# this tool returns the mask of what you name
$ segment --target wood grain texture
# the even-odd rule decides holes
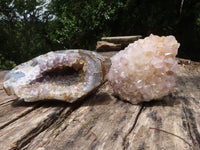
[[[102,86],[96,94],[91,96],[82,104],[80,108],[74,111],[69,117],[64,119],[61,126],[53,126],[36,137],[29,145],[27,149],[31,149],[30,150],[39,148],[46,149],[56,149],[60,150],[65,149],[112,149],[114,145],[116,149],[123,149],[123,138],[126,134],[131,129],[137,115],[140,109],[140,106],[135,106],[118,100],[112,96],[112,91],[109,84],[107,83]]]
[[[116,44],[104,41],[98,41],[96,47],[96,51],[99,52],[104,52],[113,51],[117,51],[122,50],[123,46],[120,44]]]
[[[104,41],[105,41],[118,44],[129,43],[133,43],[133,42],[138,40],[139,39],[143,37],[140,35],[136,35],[134,36],[123,36],[109,37],[102,37],[101,40]]]
[[[102,37],[101,40],[103,41],[98,41],[96,47],[96,51],[101,52],[117,51],[122,50],[129,45],[129,44],[134,42],[143,37],[141,35],[137,35],[135,36],[124,36],[108,37]]]
[[[200,150],[200,63],[182,59],[178,59],[179,63],[179,69],[177,75],[177,83],[173,92],[161,99],[156,101],[146,102],[139,105],[133,105],[127,102],[120,100],[113,96],[113,92],[110,84],[106,82],[95,92],[78,102],[72,104],[56,101],[48,101],[31,103],[27,103],[18,100],[14,97],[7,96],[2,87],[2,79],[5,73],[0,71],[0,146],[1,150],[6,150],[11,149],[15,150],[19,149],[34,150],[61,150],[65,149],[70,150],[93,149],[108,150],[112,149],[119,150],[169,150],[173,149],[190,150]],[[108,71],[110,64],[109,58],[117,52],[106,52],[101,54],[105,57],[106,70]]]

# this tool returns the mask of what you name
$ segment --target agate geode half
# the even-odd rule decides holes
[[[146,39],[141,39],[131,44],[123,50],[118,53],[111,58],[112,65],[108,74],[107,77],[111,84],[116,95],[117,95],[122,99],[129,101],[134,104],[136,104],[142,101],[149,101],[154,99],[158,99],[168,94],[173,87],[175,83],[175,77],[174,75],[176,71],[177,67],[177,62],[175,59],[179,45],[174,36],[158,37],[160,36],[151,35],[150,36],[145,38]]]
[[[40,100],[55,99],[69,102],[73,102],[81,98],[89,93],[97,87],[103,82],[105,73],[103,64],[104,60],[102,56],[95,52],[84,50],[65,50],[61,51],[50,52],[46,54],[37,57],[27,62],[21,64],[17,66],[6,74],[4,82],[4,87],[6,91],[9,95],[13,94],[22,99],[29,102]]]

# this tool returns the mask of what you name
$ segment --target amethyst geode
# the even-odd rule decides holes
[[[117,95],[122,99],[129,101],[134,104],[144,101],[149,101],[154,99],[158,99],[164,96],[169,93],[169,92],[173,87],[175,83],[175,79],[174,75],[176,71],[177,66],[177,62],[175,59],[179,45],[174,36],[159,37],[151,34],[150,36],[145,38],[146,39],[141,39],[131,44],[123,50],[118,53],[111,58],[112,65],[108,74],[107,77],[111,84],[116,95]]]
[[[61,51],[50,52],[46,54],[37,57],[16,67],[6,74],[4,82],[4,87],[6,91],[9,95],[13,94],[22,99],[29,102],[40,100],[54,99],[69,102],[73,102],[81,98],[86,95],[97,87],[103,82],[105,73],[104,68],[104,59],[102,56],[95,52],[84,50],[65,50]]]

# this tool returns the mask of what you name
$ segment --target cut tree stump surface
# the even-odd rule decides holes
[[[7,71],[0,72],[0,150],[6,150],[10,149],[15,150],[21,149],[32,150],[87,150],[85,149],[98,150],[196,150],[200,149],[200,63],[182,59],[178,59],[179,63],[179,69],[177,75],[177,83],[174,91],[160,100],[142,103],[138,105],[133,105],[127,102],[120,100],[113,96],[113,92],[111,87],[107,81],[95,92],[78,102],[72,104],[56,101],[48,101],[29,103],[24,102],[17,99],[13,96],[7,96],[3,89],[3,77]],[[101,54],[105,57],[107,70],[109,69],[110,63],[109,58],[117,52],[105,52]]]

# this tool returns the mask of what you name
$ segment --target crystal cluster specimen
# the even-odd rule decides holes
[[[177,67],[177,62],[175,59],[180,44],[176,40],[174,36],[169,36],[163,37],[165,36],[160,37],[152,34],[150,36],[130,44],[123,50],[119,52],[111,58],[112,65],[108,74],[107,77],[113,87],[114,93],[122,99],[126,100],[134,104],[144,101],[149,101],[154,99],[158,99],[168,94],[173,87],[175,83],[175,74]]]
[[[103,82],[105,73],[104,64],[104,58],[100,55],[98,53],[85,50],[65,50],[61,51],[57,51],[48,53],[37,57],[16,67],[6,74],[4,81],[4,87],[8,95],[14,94],[21,99],[23,99],[28,102],[31,102],[39,100],[55,99],[69,102],[73,102],[81,98],[89,93],[97,87]]]

